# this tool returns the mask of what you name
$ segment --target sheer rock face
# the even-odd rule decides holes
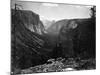
[[[13,10],[12,11],[12,15],[15,15],[16,14],[16,16],[18,16],[23,23],[24,23],[25,27],[32,31],[33,32],[40,34],[42,34],[46,32],[42,22],[40,20],[39,15],[34,13],[34,12],[26,10],[15,10],[17,11]],[[15,13],[16,12],[17,12],[17,14]],[[13,20],[12,22],[14,22]]]
[[[12,27],[11,31],[12,35],[11,36],[12,48],[11,46],[12,50],[11,49],[12,53],[12,63],[11,61],[12,65],[12,70],[17,69],[15,68],[19,68],[21,69],[30,67],[36,65],[43,63],[44,63],[45,59],[44,56],[47,52],[48,54],[48,51],[42,51],[42,49],[41,49],[43,46],[45,42],[44,40],[45,40],[43,36],[39,35],[42,34],[44,31],[43,26],[41,21],[39,19],[39,15],[36,14],[30,11],[22,10],[12,10],[12,16],[11,14],[12,21],[11,25]],[[33,29],[30,29],[31,28]]]

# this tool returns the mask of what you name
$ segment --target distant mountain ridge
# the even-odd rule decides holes
[[[53,24],[55,23],[55,20],[51,20],[43,19],[45,20],[41,20],[43,24],[44,25],[46,30]]]
[[[60,20],[52,24],[47,30],[48,33],[55,34],[59,34],[59,32],[62,26],[63,27],[66,23],[67,25],[67,19],[63,20]]]

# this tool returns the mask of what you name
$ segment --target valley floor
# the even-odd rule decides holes
[[[68,71],[83,70],[91,70],[96,68],[96,64],[95,59],[92,58],[88,59],[73,58],[67,58],[69,59],[61,58],[62,57],[55,59],[50,59],[47,61],[48,62],[42,65],[40,65],[33,67],[29,67],[31,68],[25,69],[20,71],[21,74],[29,74],[38,73],[53,72],[64,72]]]

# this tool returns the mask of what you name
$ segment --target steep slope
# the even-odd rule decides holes
[[[24,10],[12,10],[11,21],[11,28],[12,26],[11,32],[12,36],[11,34],[11,46],[12,50],[11,51],[12,55],[11,53],[12,59],[11,61],[12,65],[12,71],[15,71],[17,69],[22,69],[30,67],[36,65],[41,64],[45,62],[47,60],[46,55],[49,51],[47,51],[43,49],[42,48],[46,42],[45,42],[46,40],[44,36],[40,35],[40,32],[37,32],[41,29],[39,28],[42,28],[41,30],[42,32],[43,27],[44,26],[39,26],[40,23],[40,25],[42,24],[40,20],[39,21],[39,16],[36,14],[30,11]],[[30,28],[33,25],[34,32],[30,30],[29,26]]]

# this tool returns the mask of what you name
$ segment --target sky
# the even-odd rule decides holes
[[[66,19],[81,18],[89,18],[90,16],[90,8],[91,6],[76,5],[64,4],[49,3],[36,2],[32,1],[34,2],[30,1],[22,1],[12,0],[11,5],[12,9],[13,8],[15,3],[16,3],[22,6],[24,10],[30,10],[40,15],[40,19],[43,20],[57,20]]]

